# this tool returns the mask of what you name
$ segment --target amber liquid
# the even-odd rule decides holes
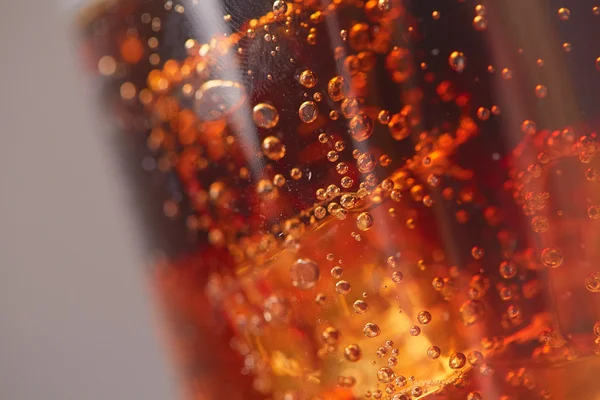
[[[151,274],[167,317],[173,352],[188,398],[349,399],[363,397],[403,400],[433,396],[448,399],[600,399],[600,388],[594,379],[600,371],[600,253],[600,180],[595,129],[600,111],[594,99],[600,88],[600,49],[591,32],[599,24],[600,10],[585,1],[554,6],[541,1],[483,5],[469,2],[319,1],[204,4],[154,1],[102,3],[84,17],[84,52],[92,70],[103,76],[108,113],[116,116],[120,131],[117,143],[124,156],[151,253],[155,258]]]

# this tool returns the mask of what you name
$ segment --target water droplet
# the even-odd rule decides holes
[[[594,324],[593,331],[596,336],[600,337],[600,321],[599,321]]]
[[[238,109],[244,102],[246,98],[244,88],[236,82],[220,80],[210,80],[202,85],[195,95],[195,100],[194,109],[199,118],[207,121],[216,120],[230,114]]]
[[[316,120],[319,114],[318,106],[312,101],[306,101],[299,107],[299,116],[302,122],[306,123],[310,123]]]
[[[600,272],[593,272],[588,275],[585,279],[585,286],[587,290],[591,292],[596,293],[600,292]]]
[[[427,352],[427,356],[432,359],[436,359],[440,356],[441,352],[440,348],[437,346],[432,346],[428,348]]]
[[[420,324],[425,325],[429,324],[431,320],[432,316],[431,315],[428,311],[422,311],[418,313],[417,320],[418,320]]]
[[[290,271],[290,275],[293,285],[298,288],[306,290],[311,288],[315,286],[319,278],[320,274],[319,267],[317,263],[309,259],[305,258],[303,259],[299,259],[291,266]]]
[[[473,324],[481,320],[484,314],[484,305],[481,301],[477,300],[468,300],[462,304],[459,310],[461,320],[464,324],[468,326]]]
[[[339,294],[346,295],[350,292],[351,288],[351,287],[350,283],[344,280],[343,280],[336,282],[335,288],[337,293]]]
[[[374,220],[370,213],[366,212],[363,212],[358,215],[356,222],[358,228],[362,231],[366,231],[370,229],[373,225]]]
[[[504,261],[500,264],[499,269],[499,271],[501,276],[506,279],[509,279],[513,277],[517,274],[517,266],[511,261]]]
[[[534,232],[538,233],[542,233],[548,231],[549,227],[549,222],[547,217],[543,216],[536,216],[532,218],[531,222],[531,226]]]
[[[328,344],[334,345],[339,341],[341,334],[339,330],[335,328],[331,327],[328,327],[323,331],[322,336],[325,342]]]
[[[453,353],[449,359],[449,364],[450,368],[455,369],[459,369],[465,366],[467,360],[466,356],[462,353]]]
[[[449,64],[451,68],[455,71],[460,73],[465,69],[467,61],[466,57],[462,52],[458,51],[454,51],[450,54],[449,59]]]
[[[475,6],[475,14],[479,16],[482,16],[486,14],[486,8],[484,5],[480,4],[479,4]]]
[[[263,140],[262,145],[262,150],[264,155],[268,158],[272,160],[278,160],[284,157],[286,152],[286,148],[277,137],[273,136],[268,136]]]
[[[300,74],[299,81],[303,86],[307,88],[311,88],[315,86],[317,82],[317,77],[315,73],[313,71],[309,70],[305,70]]]
[[[340,76],[336,76],[329,81],[327,89],[330,97],[333,101],[339,101],[346,97],[349,90],[348,84],[344,78]]]
[[[541,260],[544,265],[549,268],[556,268],[560,266],[563,262],[563,256],[561,250],[557,248],[553,247],[548,247],[543,249],[541,255]]]
[[[372,323],[366,323],[364,327],[363,332],[366,337],[373,338],[379,336],[381,332],[381,329],[376,324]]]
[[[349,344],[344,350],[344,356],[348,361],[355,362],[361,359],[362,355],[362,352],[358,344]]]
[[[380,382],[386,383],[390,382],[395,378],[395,374],[391,368],[387,367],[382,367],[378,370],[377,375],[377,377]]]

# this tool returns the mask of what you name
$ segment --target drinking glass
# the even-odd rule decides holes
[[[187,399],[470,399],[600,399],[600,159],[598,152],[600,73],[600,8],[593,1],[349,0],[117,0],[97,2],[83,10],[78,21],[83,64],[97,83],[99,104],[113,130],[114,151],[120,154],[132,194],[131,211],[140,217],[149,259],[148,274],[164,315],[169,347]]]

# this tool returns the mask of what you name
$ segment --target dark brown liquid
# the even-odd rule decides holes
[[[349,399],[363,396],[398,400],[440,394],[450,399],[596,398],[600,393],[592,378],[599,370],[600,273],[598,249],[600,199],[596,133],[599,111],[595,99],[600,87],[599,46],[593,32],[600,17],[590,1],[554,5],[539,1],[479,5],[469,2],[342,1],[330,4],[314,1],[279,4],[224,2],[220,11],[207,4],[154,1],[121,2],[94,10],[84,25],[84,56],[103,78],[105,104],[121,129],[115,145],[123,154],[136,196],[133,205],[147,227],[149,253],[161,255],[151,273],[174,331],[174,351],[191,398]]]

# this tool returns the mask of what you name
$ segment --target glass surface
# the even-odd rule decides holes
[[[174,361],[190,399],[418,399],[600,399],[600,181],[597,128],[600,121],[600,43],[600,8],[591,1],[506,0],[501,2],[368,0],[300,1],[190,1],[135,0],[97,3],[80,16],[84,63],[100,83],[105,113],[115,127],[115,151],[123,155],[125,174],[131,175],[132,211],[140,215],[153,265],[148,269],[168,322]]]

